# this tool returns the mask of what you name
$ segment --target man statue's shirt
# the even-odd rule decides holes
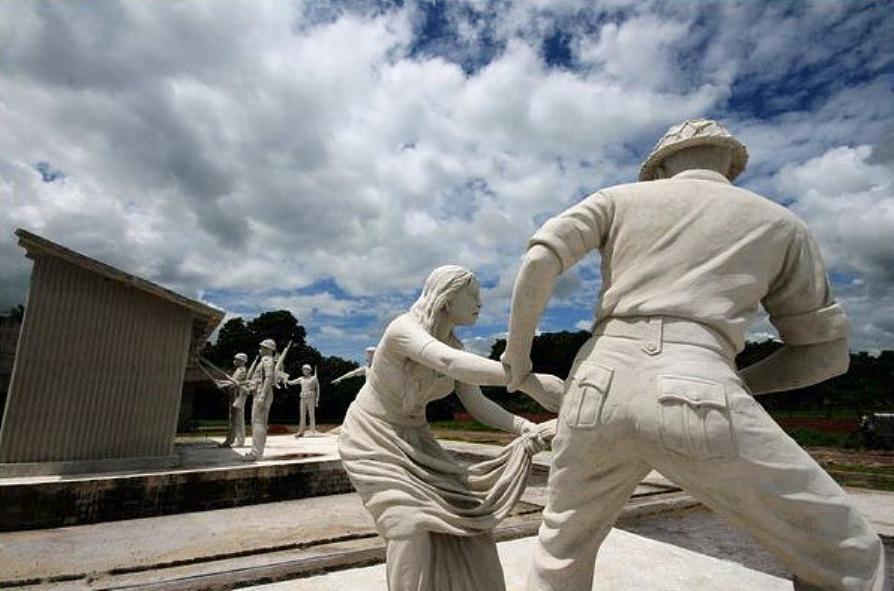
[[[316,376],[312,375],[313,376],[299,376],[293,383],[300,384],[301,389],[300,396],[302,398],[317,398],[319,391],[319,384]]]
[[[696,321],[716,330],[739,352],[744,346],[744,331],[761,302],[784,341],[792,346],[819,343],[847,337],[847,319],[843,310],[832,298],[818,246],[804,223],[784,207],[751,192],[734,186],[722,175],[710,170],[687,170],[669,179],[615,186],[595,193],[546,223],[528,242],[546,246],[559,258],[564,272],[593,249],[602,252],[602,289],[596,308],[596,322],[612,317],[660,316]]]
[[[267,355],[262,358],[256,371],[256,379],[257,387],[255,391],[258,396],[264,396],[272,395],[272,387],[275,380],[275,363],[272,355]]]

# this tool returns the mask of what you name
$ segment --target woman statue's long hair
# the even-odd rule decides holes
[[[425,331],[437,338],[442,333],[443,323],[448,322],[444,310],[455,293],[476,280],[475,275],[469,270],[457,265],[444,265],[433,270],[425,281],[422,293],[410,309],[410,315],[419,322]],[[413,391],[420,394],[424,392],[426,383],[432,381],[434,371],[415,362],[407,365],[408,378],[414,386]],[[451,347],[462,349],[462,343],[455,335],[452,327],[443,341]],[[404,397],[404,406],[408,411],[412,408],[417,412],[420,401],[413,400],[409,395]]]

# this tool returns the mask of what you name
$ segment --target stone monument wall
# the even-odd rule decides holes
[[[186,361],[192,336],[192,323],[188,310],[86,270],[60,259],[39,256],[34,262],[31,291],[9,392],[9,399],[0,436],[0,462],[46,462],[172,455],[172,446]]]

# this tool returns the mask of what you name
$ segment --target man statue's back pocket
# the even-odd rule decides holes
[[[660,439],[665,448],[696,459],[718,459],[733,456],[736,450],[725,389],[722,384],[691,377],[660,375],[658,379],[658,399],[661,415]]]
[[[581,363],[571,378],[565,398],[565,406],[563,412],[567,424],[572,427],[587,428],[596,426],[600,420],[604,402],[609,390],[613,375],[612,369],[599,365],[587,363]]]

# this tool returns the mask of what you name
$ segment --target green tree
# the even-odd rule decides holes
[[[204,355],[218,366],[228,369],[234,356],[238,353],[245,353],[251,361],[258,344],[245,322],[240,316],[229,320],[220,328],[216,344],[207,346]]]

